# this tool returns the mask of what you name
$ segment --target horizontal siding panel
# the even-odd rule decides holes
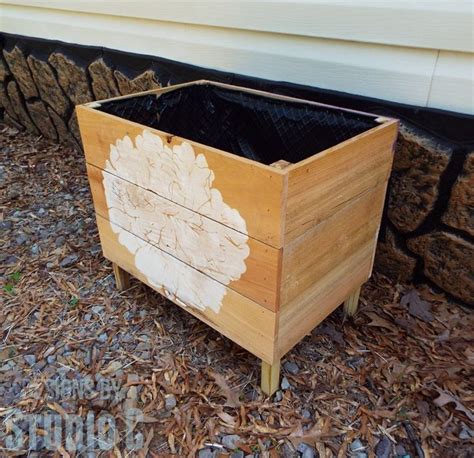
[[[102,46],[137,53],[153,55],[211,68],[275,80],[282,80],[389,100],[423,106],[427,104],[430,84],[438,51],[369,44],[278,34],[190,25],[120,17],[4,5],[1,28],[5,32],[82,44]]]
[[[473,52],[474,44],[472,37],[473,9],[472,0],[433,0],[427,1],[399,0],[392,2],[362,0],[250,1],[239,0],[213,1],[172,1],[168,0],[146,1],[82,1],[8,0],[3,3],[59,9],[105,15],[112,15],[218,27],[298,35],[312,37],[348,40],[402,46]]]
[[[428,103],[428,107],[439,108],[463,112],[474,115],[474,55],[466,53],[457,53],[441,51],[436,66],[433,78],[431,91]]]

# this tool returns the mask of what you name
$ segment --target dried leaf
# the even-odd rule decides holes
[[[239,399],[239,394],[230,388],[226,380],[221,374],[211,371],[210,374],[214,378],[215,382],[219,387],[223,396],[226,398],[226,403],[223,405],[230,407],[240,407],[241,403]]]
[[[455,403],[455,409],[459,411],[464,413],[471,421],[474,421],[474,413],[468,409],[455,397],[449,393],[445,391],[437,389],[439,396],[433,400],[434,404],[440,407],[442,407],[450,403]]]
[[[223,412],[218,412],[217,414],[226,424],[231,426],[235,426],[236,422],[234,418],[229,414],[225,412],[221,411]]]
[[[415,290],[411,290],[410,292],[404,295],[400,301],[401,305],[408,306],[408,310],[411,315],[420,319],[426,322],[430,322],[433,320],[433,316],[431,312],[431,304],[428,302],[420,298],[419,293]]]
[[[396,326],[395,328],[394,324],[383,318],[381,316],[374,312],[367,312],[366,314],[371,320],[368,324],[368,326],[371,326],[384,328],[389,330],[390,331],[396,331]]]
[[[342,333],[337,330],[336,329],[332,323],[323,323],[317,327],[315,331],[314,331],[316,335],[324,335],[328,336],[331,340],[339,344],[344,345],[345,341]]]

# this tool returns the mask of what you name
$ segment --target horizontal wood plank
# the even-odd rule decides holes
[[[372,267],[373,241],[371,241],[352,254],[343,262],[302,292],[279,312],[277,353],[275,358],[281,358],[295,345],[318,325],[346,299],[352,292],[369,278]]]
[[[334,269],[342,268],[352,254],[371,243],[373,253],[375,249],[377,236],[383,207],[386,185],[386,181],[375,188],[369,190],[341,206],[339,210],[321,223],[315,226],[293,241],[283,249],[282,267],[282,287],[281,308],[291,306],[292,301],[309,289],[311,285],[316,284]],[[338,284],[333,287],[338,288]]]
[[[233,229],[178,205],[150,191],[115,176],[92,165],[88,165],[87,170],[96,212],[101,216],[153,245],[265,307],[274,311],[278,309],[278,302],[280,254],[279,250],[240,233]],[[243,250],[248,250],[248,255],[245,259],[245,270],[239,279],[229,282],[224,272],[219,269],[220,251],[225,251],[230,241],[230,249],[236,249],[241,242]],[[129,215],[126,211],[126,206],[116,200],[120,199],[130,201],[133,206],[133,213]],[[108,194],[104,187],[104,180],[107,180]],[[228,263],[234,262],[233,258],[228,258]],[[135,211],[139,206],[140,212]]]
[[[97,214],[97,220],[102,248],[105,257],[122,268],[141,281],[154,289],[184,309],[255,355],[270,364],[274,363],[274,346],[276,327],[276,314],[261,306],[229,288],[225,287],[173,257],[150,245],[144,245],[140,239],[130,234],[128,240],[129,246],[135,245],[141,247],[134,254],[120,242],[117,234],[121,229]],[[171,290],[163,287],[164,279],[160,276],[163,266],[158,265],[160,260],[165,262],[168,269],[185,276],[191,275],[195,281],[196,293],[205,297],[213,294],[213,290],[224,288],[225,292],[219,309],[209,307],[195,306],[178,294],[181,290],[184,295],[188,295],[186,291],[179,288]],[[141,251],[147,251],[148,258],[151,263],[147,268],[143,262]]]
[[[185,143],[191,147],[196,157],[202,155],[208,168],[214,176],[212,187],[214,194],[218,191],[226,205],[235,210],[245,222],[245,230],[239,225],[234,224],[233,213],[228,211],[229,219],[216,220],[235,229],[246,233],[251,237],[279,249],[282,245],[281,220],[284,183],[284,172],[278,169],[264,166],[256,162],[168,134],[83,106],[78,106],[77,112],[87,163],[105,170],[111,154],[111,146],[116,145],[118,141],[127,137],[133,142],[146,131],[161,138],[162,142],[170,148],[182,147]],[[143,158],[138,154],[132,154],[127,157],[126,173],[116,170],[116,174],[139,185],[140,177],[144,172]],[[153,191],[162,196],[169,190],[162,188],[159,179],[151,184]],[[188,208],[203,215],[202,207],[196,208]],[[170,199],[176,201],[174,195]],[[180,200],[175,202],[181,204]]]
[[[381,125],[361,134],[325,151],[289,167],[288,186],[286,208],[285,231],[285,245],[316,225],[328,218],[350,200],[381,184],[386,182],[390,173],[393,154],[393,147],[397,134],[397,121],[389,121]]]

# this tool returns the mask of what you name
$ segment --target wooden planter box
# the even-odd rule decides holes
[[[114,265],[118,287],[125,287],[128,272],[249,351],[262,360],[262,390],[270,395],[278,388],[280,358],[344,301],[349,314],[357,307],[359,287],[370,277],[397,131],[396,120],[252,90],[204,81],[190,83],[78,106],[77,112],[103,252]],[[230,104],[250,104],[251,116],[244,113],[220,112],[214,100],[205,108],[216,111],[207,126],[202,127],[200,111],[186,105],[200,91],[217,91]],[[216,148],[219,144],[235,144],[235,154]],[[172,113],[153,111],[163,103],[170,105]],[[260,125],[260,120],[278,126],[274,132]],[[294,130],[307,126],[311,132],[301,136]],[[241,143],[239,135],[248,135],[252,141]],[[242,157],[256,152],[257,159]],[[197,142],[195,136],[213,140]],[[307,148],[314,138],[314,148]]]

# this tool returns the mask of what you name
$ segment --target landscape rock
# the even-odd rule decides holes
[[[26,102],[27,108],[32,120],[41,133],[46,137],[54,141],[57,140],[58,136],[56,130],[43,102],[41,100],[37,100],[33,102]]]
[[[461,431],[459,434],[459,439],[464,440],[469,440],[473,438],[474,438],[474,430],[470,428],[465,424],[463,422]]]
[[[82,67],[64,54],[57,52],[50,54],[48,61],[56,70],[58,77],[58,83],[74,105],[83,104],[93,100],[93,96],[89,84],[87,76],[86,69]]]
[[[233,434],[231,435],[227,435],[223,436],[221,442],[223,446],[230,450],[235,450],[238,446],[238,444],[241,439],[239,435]]]
[[[103,333],[99,335],[97,339],[100,343],[104,343],[107,342],[108,338],[108,337],[107,333]]]
[[[60,267],[66,268],[64,267],[69,267],[77,262],[78,258],[78,256],[74,254],[75,255],[69,255],[64,258],[60,263]]]
[[[299,372],[299,368],[297,364],[293,362],[289,361],[286,361],[284,365],[284,369],[293,375],[297,375]]]
[[[58,83],[51,67],[47,62],[39,59],[32,55],[29,55],[27,59],[32,74],[41,96],[42,100],[49,104],[60,117],[65,117],[71,108],[70,103]]]
[[[165,408],[168,410],[172,410],[175,406],[176,408],[177,402],[175,396],[172,394],[169,394],[165,395]]]
[[[18,118],[9,98],[7,93],[6,86],[2,83],[0,83],[0,105],[4,108],[6,112],[12,120],[18,121]]]
[[[395,447],[395,452],[397,456],[401,456],[402,457],[406,455],[407,453],[405,449],[402,444],[397,444]]]
[[[360,440],[361,439],[355,439],[350,445],[350,450],[354,452],[360,451],[366,449]]]
[[[282,390],[286,390],[290,388],[291,385],[286,377],[283,377],[281,383],[281,388]]]
[[[217,456],[217,451],[211,448],[207,447],[208,448],[200,449],[198,452],[198,458],[216,458]]]
[[[16,115],[16,119],[29,131],[34,134],[39,134],[38,130],[32,121],[25,107],[22,95],[21,94],[15,81],[10,81],[7,86],[7,91],[9,99],[10,100]]]
[[[474,237],[474,151],[467,156],[462,173],[457,179],[452,189],[447,211],[443,216],[443,222],[452,227],[466,232]]]
[[[159,83],[156,78],[155,72],[152,70],[147,70],[138,76],[132,79],[129,78],[121,72],[115,69],[114,73],[120,93],[124,95],[145,91],[161,87]]]
[[[47,107],[48,113],[54,125],[59,137],[60,142],[75,145],[76,143],[67,126],[63,119],[50,107]]]
[[[27,354],[29,355],[24,355],[24,358],[27,363],[31,366],[35,365],[36,363],[36,356],[33,354]]]
[[[303,442],[302,442],[298,445],[297,450],[300,454],[301,458],[313,458],[318,456],[318,455],[315,449],[309,445]]]
[[[375,452],[377,458],[390,458],[392,455],[392,445],[389,438],[387,436],[383,436],[381,440],[378,443],[376,447]]]
[[[451,157],[451,150],[447,147],[436,142],[419,132],[402,124],[400,128],[400,133],[396,148],[390,185],[388,204],[388,217],[398,230],[405,233],[413,231],[418,228],[433,209],[438,198],[440,177],[447,167]]]
[[[10,71],[9,71],[8,67],[2,57],[0,55],[0,82],[4,82],[8,75],[9,76],[10,75]]]
[[[408,240],[408,245],[409,249],[418,254],[423,258],[423,274],[441,288],[470,305],[474,305],[474,278],[472,273],[474,272],[474,245],[471,243],[455,235],[442,231],[438,231],[427,234]]]
[[[385,239],[378,242],[376,252],[374,264],[377,271],[382,273],[391,278],[404,282],[411,280],[416,266],[416,259],[411,256],[398,246],[395,235],[390,228],[387,227],[385,231]]]
[[[3,53],[10,70],[19,86],[21,91],[25,98],[32,98],[38,96],[38,92],[26,59],[22,50],[16,46],[10,51],[4,50]]]
[[[72,135],[78,144],[80,145],[82,144],[81,139],[80,133],[76,112],[74,111],[68,123],[69,130]]]
[[[92,80],[92,88],[95,99],[100,100],[115,97],[120,95],[114,78],[112,69],[106,64],[101,57],[89,65],[88,70]]]

